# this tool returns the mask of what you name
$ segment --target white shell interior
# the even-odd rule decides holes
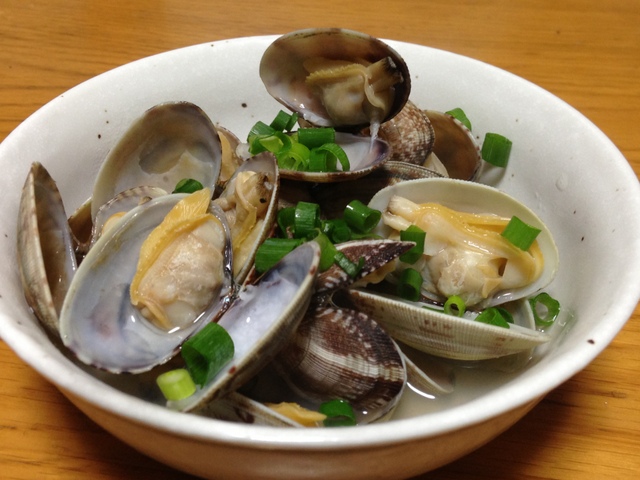
[[[272,452],[284,452],[278,478],[298,478],[334,468],[349,477],[383,472],[390,452],[399,452],[398,443],[406,442],[406,462],[392,461],[394,475],[409,476],[462,455],[485,439],[468,439],[458,444],[449,440],[453,431],[480,424],[486,441],[524,413],[537,399],[585,367],[617,335],[637,304],[640,290],[640,185],[630,166],[611,141],[586,118],[558,98],[524,80],[484,63],[432,48],[397,42],[389,43],[403,55],[412,73],[412,100],[419,105],[443,111],[462,106],[474,125],[474,133],[482,139],[486,131],[501,132],[514,142],[507,171],[486,169],[481,178],[522,200],[540,216],[554,234],[560,254],[561,268],[548,291],[562,302],[565,311],[563,333],[555,337],[540,357],[516,376],[434,414],[363,427],[367,429],[316,430],[278,429],[225,423],[170,411],[123,394],[73,366],[52,344],[29,311],[23,297],[16,264],[15,231],[20,190],[32,161],[41,161],[57,181],[68,213],[89,197],[92,182],[105,155],[135,118],[148,108],[164,101],[187,100],[203,108],[214,122],[219,122],[242,138],[257,119],[272,119],[281,106],[265,92],[257,72],[262,51],[277,37],[253,37],[198,45],[149,58],[112,70],[57,97],[25,121],[0,146],[0,189],[5,193],[0,218],[3,236],[0,261],[5,266],[0,273],[0,335],[25,361],[69,395],[86,413],[124,440],[147,453],[177,467],[204,475],[207,459],[226,453],[246,461],[222,462],[220,474],[232,475],[234,469],[257,473]],[[301,459],[300,450],[326,452],[341,451],[343,461],[351,452],[375,447],[379,460],[368,462],[329,462],[320,454],[318,463]],[[435,460],[411,452],[428,444],[445,453]],[[141,443],[131,433],[147,430],[158,441]],[[513,420],[497,420],[516,408]],[[188,463],[177,456],[186,451],[192,453]]]

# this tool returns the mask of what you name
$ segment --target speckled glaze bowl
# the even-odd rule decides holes
[[[140,60],[96,77],[63,94],[33,114],[0,145],[0,188],[4,196],[0,219],[4,241],[1,249],[0,336],[21,358],[59,388],[76,406],[108,431],[140,451],[175,468],[203,477],[286,479],[321,478],[405,478],[433,469],[476,449],[515,423],[548,392],[581,370],[609,344],[631,314],[640,298],[640,188],[637,178],[620,152],[589,120],[553,95],[511,74],[472,59],[418,45],[388,41],[406,60],[412,76],[412,101],[422,107],[441,111],[463,107],[479,139],[488,131],[499,132],[513,140],[511,159],[506,171],[486,169],[479,180],[501,188],[530,206],[553,231],[560,253],[560,271],[548,290],[564,307],[551,343],[535,352],[532,360],[516,373],[489,373],[483,387],[461,373],[454,393],[437,401],[415,398],[408,393],[390,422],[352,428],[301,430],[228,423],[170,411],[120,392],[84,372],[60,352],[31,314],[23,297],[16,262],[16,226],[20,190],[32,161],[42,162],[57,182],[69,213],[89,197],[92,182],[104,157],[130,123],[146,109],[164,101],[187,100],[201,107],[214,120],[242,137],[256,120],[272,118],[281,106],[267,94],[258,77],[259,58],[275,37],[250,37],[199,45]]]

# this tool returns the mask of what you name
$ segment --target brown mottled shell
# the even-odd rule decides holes
[[[430,121],[435,133],[435,142],[433,146],[433,152],[444,166],[450,178],[465,180],[474,180],[479,173],[482,162],[479,146],[469,129],[451,115],[433,110],[423,110]]]
[[[349,286],[358,280],[376,271],[410,249],[415,243],[383,239],[367,239],[346,242],[336,245],[337,250],[341,252],[352,262],[357,263],[360,259],[364,259],[364,264],[356,278],[351,278],[342,268],[335,264],[323,272],[319,273],[316,282],[316,294],[333,291]]]
[[[276,358],[276,366],[291,388],[299,395],[312,401],[320,402],[335,398],[341,398],[350,402],[354,409],[367,412],[366,423],[382,417],[395,407],[405,386],[406,376],[403,358],[396,344],[379,325],[363,313],[348,309],[329,306],[309,310],[291,341]]]
[[[435,140],[434,128],[426,114],[411,101],[407,101],[403,109],[394,117],[380,126],[379,135],[392,146],[392,154],[389,160],[405,162],[422,166],[432,151]]]
[[[59,315],[64,299],[77,266],[74,250],[74,243],[60,194],[54,180],[40,163],[33,163],[24,185],[20,201],[17,240],[18,264],[25,297],[37,317],[50,333],[58,338],[59,332]]]

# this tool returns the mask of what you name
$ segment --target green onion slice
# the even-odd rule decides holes
[[[541,230],[537,228],[527,224],[516,216],[513,216],[501,234],[505,238],[511,243],[521,250],[525,251],[529,249],[537,237]]]
[[[187,194],[193,193],[204,188],[202,184],[198,181],[190,178],[186,178],[181,180],[176,184],[175,188],[172,193],[189,193]]]
[[[340,163],[342,171],[350,171],[350,163],[347,154],[341,146],[332,142],[327,142],[315,148],[314,151],[320,154],[324,155],[327,168],[328,169],[323,171],[337,171],[337,165],[336,161]]]
[[[321,232],[313,239],[321,246],[321,253],[319,265],[319,270],[324,271],[331,267],[334,263],[336,253],[338,252],[334,244],[332,243],[327,235]]]
[[[542,292],[534,297],[529,299],[529,301],[534,317],[536,325],[543,326],[549,326],[553,324],[560,312],[560,305],[559,301],[552,297],[546,292]],[[540,314],[544,312],[544,316]]]
[[[277,223],[279,227],[280,231],[283,236],[287,237],[291,234],[293,234],[293,230],[295,226],[295,207],[284,207],[278,211],[277,216]]]
[[[286,255],[302,243],[302,239],[292,238],[267,238],[257,249],[254,262],[256,271],[261,274],[268,270],[281,260]]]
[[[490,307],[481,312],[475,319],[475,321],[492,325],[498,326],[504,328],[510,328],[509,324],[513,322],[513,318],[511,314],[505,309],[500,307]]]
[[[335,130],[331,127],[312,127],[310,128],[300,128],[297,130],[298,142],[303,144],[310,149],[322,146],[327,143],[335,143]]]
[[[512,146],[511,140],[497,133],[486,133],[483,143],[481,153],[483,159],[487,162],[495,166],[503,168],[507,166]]]
[[[422,256],[424,251],[424,245],[426,236],[426,232],[416,225],[411,225],[405,230],[400,232],[400,239],[403,241],[411,241],[417,244],[398,258],[403,262],[412,264],[419,260]]]
[[[270,125],[274,130],[283,131],[287,130],[287,125],[288,127],[292,115],[282,110],[280,110],[274,119],[270,124]]]
[[[182,345],[181,354],[187,366],[187,368],[195,384],[202,387],[206,384],[233,358],[234,352],[234,344],[232,339],[228,333],[223,327],[213,322],[208,324],[195,335],[191,337]]]
[[[319,204],[301,201],[296,204],[294,215],[294,233],[297,238],[302,238],[315,235],[317,227],[320,227],[320,209]]]
[[[168,371],[161,374],[156,378],[156,382],[161,391],[166,399],[170,401],[174,401],[181,400],[190,396],[196,392],[196,386],[188,371],[182,368]]]
[[[450,110],[444,113],[451,115],[453,117],[465,126],[470,132],[472,129],[471,123],[470,121],[463,110],[460,108],[455,108],[451,110]]]
[[[328,230],[328,234],[331,239],[334,243],[342,243],[347,241],[352,238],[352,234],[351,230],[344,219],[339,218],[337,219],[325,220],[323,223],[323,229]]]
[[[381,217],[381,211],[369,207],[358,200],[353,200],[344,208],[343,217],[347,224],[354,230],[360,233],[368,233],[376,227]]]
[[[423,281],[420,272],[412,268],[407,268],[402,271],[397,289],[398,296],[404,299],[412,301],[418,301],[421,297],[421,288]]]
[[[462,317],[466,310],[466,305],[464,301],[459,295],[454,295],[449,297],[444,304],[444,313],[449,315],[453,315],[458,317]]]
[[[322,403],[319,408],[319,412],[327,416],[327,417],[323,422],[326,427],[346,426],[356,426],[356,417],[352,406],[347,401],[340,399],[335,399]]]
[[[334,258],[335,263],[343,269],[351,278],[355,278],[361,270],[364,265],[364,258],[361,257],[357,263],[352,262],[344,253],[340,251],[336,251]]]

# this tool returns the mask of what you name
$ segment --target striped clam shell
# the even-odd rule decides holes
[[[275,366],[293,391],[312,402],[321,402],[335,398],[347,400],[361,417],[358,422],[367,423],[381,418],[393,411],[404,389],[406,378],[404,359],[397,345],[377,323],[364,313],[333,306],[319,306],[308,311],[294,337],[275,359]]]
[[[17,244],[18,262],[25,298],[39,320],[54,337],[58,337],[59,315],[61,307],[77,266],[74,250],[74,242],[64,209],[63,203],[55,182],[44,167],[39,163],[33,163],[24,185],[20,202],[17,235]]]

